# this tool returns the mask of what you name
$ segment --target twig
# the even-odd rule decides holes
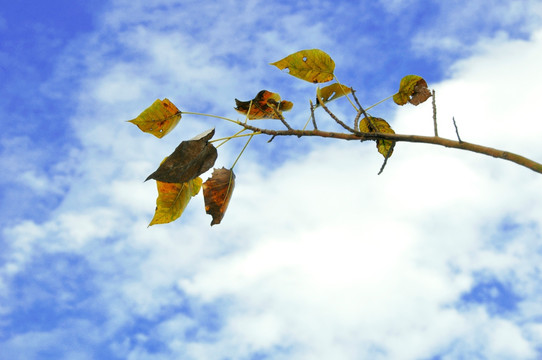
[[[336,115],[331,112],[320,98],[317,98],[318,101],[320,105],[328,114],[332,118],[340,125],[347,130],[352,133],[356,133],[356,130],[353,129],[336,117]]]
[[[311,99],[310,101],[309,99],[310,103],[310,108],[312,121],[314,129],[317,130],[318,128],[315,120],[314,109],[314,105]]]
[[[267,101],[269,102],[268,103],[275,114],[286,127],[289,130],[293,130],[290,126],[286,121],[283,116],[279,111],[277,108],[278,103],[275,100],[271,99]]]
[[[437,113],[435,95],[435,91],[433,88],[432,93],[432,100],[433,114],[434,132],[435,136],[438,137],[437,122]]]
[[[395,142],[392,142],[392,143],[386,154],[384,161],[377,175],[380,175],[383,171],[386,165],[388,160],[392,153],[395,146]]]
[[[268,143],[272,142],[275,137],[276,137],[276,135],[272,135],[270,139],[267,141]]]
[[[453,122],[455,129],[456,133],[459,143],[462,143],[462,141],[459,135],[458,128],[456,124],[455,117],[453,117]]]
[[[354,119],[354,129],[359,129],[359,119],[362,113],[363,109],[363,108],[360,103],[355,94],[355,90],[353,88],[352,91],[352,95],[358,107],[357,113]]]

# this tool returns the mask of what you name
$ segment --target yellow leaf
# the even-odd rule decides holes
[[[391,127],[384,119],[372,117],[366,118],[366,117],[361,120],[359,124],[359,128],[360,132],[371,133],[375,132],[384,133],[395,134],[394,130]],[[390,140],[377,139],[377,148],[379,152],[385,157],[387,156],[388,152],[392,146],[394,142]],[[393,148],[389,155],[390,157],[393,152]]]
[[[162,224],[171,222],[180,217],[192,197],[198,194],[202,185],[202,179],[198,177],[184,183],[168,183],[157,181],[158,197],[155,204],[157,204],[154,216],[149,225]]]
[[[280,95],[266,90],[261,90],[254,99],[247,101],[242,101],[235,99],[237,107],[235,109],[240,113],[247,115],[248,119],[252,120],[257,119],[279,119],[276,113],[273,109],[274,106],[280,114],[284,111],[288,111],[293,108],[293,103],[289,101],[281,101]]]
[[[352,92],[352,88],[346,86],[338,83],[334,83],[324,87],[320,89],[319,87],[317,90],[317,98],[319,98],[325,103],[326,103],[351,93]],[[319,106],[318,99],[317,101],[317,106]]]
[[[294,76],[312,83],[323,83],[332,80],[334,76],[333,74],[335,66],[333,59],[326,53],[318,49],[312,49],[299,51],[271,64],[277,67],[281,70],[288,69],[290,75]]]
[[[393,97],[394,102],[399,105],[403,105],[409,102],[414,105],[417,105],[427,100],[431,96],[431,92],[427,87],[426,81],[421,77],[417,75],[407,75],[401,79],[399,91]]]
[[[178,123],[181,118],[181,113],[175,105],[166,98],[162,100],[157,99],[151,106],[146,109],[136,118],[128,121],[135,124],[144,132],[150,133],[156,137],[161,138],[171,131]]]

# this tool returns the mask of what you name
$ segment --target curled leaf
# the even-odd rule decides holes
[[[182,183],[187,182],[195,178],[211,168],[215,163],[217,156],[217,150],[209,141],[215,133],[213,128],[187,141],[182,141],[172,154],[167,157],[160,165],[156,171],[149,175],[145,181],[152,179],[163,182],[172,183]]]
[[[222,169],[214,169],[212,176],[203,185],[203,191],[206,213],[211,215],[213,219],[212,220],[211,225],[219,224],[224,216],[228,206],[235,184],[235,175],[231,169],[220,168]]]
[[[320,89],[319,87],[317,90],[317,95],[316,106],[320,106],[319,105],[318,97],[325,103],[326,103],[351,93],[352,92],[352,88],[346,86],[338,83],[334,83],[324,87]]]
[[[153,104],[146,109],[136,118],[128,121],[136,125],[144,132],[150,133],[156,137],[161,138],[171,131],[178,123],[181,118],[181,113],[178,108],[166,98],[162,100],[157,99]]]
[[[171,222],[180,217],[192,197],[198,194],[202,184],[202,179],[198,177],[184,183],[169,183],[157,181],[158,196],[156,202],[156,208],[154,216],[149,225],[162,224]]]
[[[361,120],[359,124],[359,128],[360,132],[370,133],[375,132],[395,134],[394,130],[391,127],[385,120],[381,118],[370,117],[368,118],[366,117]],[[394,142],[395,141],[379,139],[377,141],[377,149],[385,158],[387,155]],[[393,152],[392,148],[389,157]]]
[[[317,49],[313,49],[309,50],[302,50],[292,54],[276,62],[270,63],[281,70],[288,69],[290,75],[294,76],[306,81],[313,83],[322,83],[327,82],[333,79],[335,64],[332,58],[328,54],[321,50]]]
[[[283,111],[288,111],[292,109],[293,103],[289,101],[281,101],[280,95],[266,90],[261,90],[253,100],[245,101],[241,101],[235,98],[236,106],[235,110],[247,116],[249,120],[260,119],[279,119],[279,117],[273,108],[275,108],[281,115]]]
[[[393,97],[394,102],[399,105],[403,105],[409,102],[414,105],[417,105],[421,103],[426,101],[431,95],[430,91],[427,87],[426,81],[421,77],[417,75],[408,75],[403,77],[400,83],[400,87],[398,92]]]

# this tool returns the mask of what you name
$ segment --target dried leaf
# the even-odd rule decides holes
[[[400,83],[400,87],[398,92],[393,97],[394,102],[399,105],[403,105],[409,102],[414,105],[417,105],[421,103],[426,101],[431,95],[430,91],[427,87],[427,83],[422,77],[415,75],[408,75],[403,77]]]
[[[212,144],[208,142],[214,134],[214,128],[213,128],[187,141],[182,141],[172,154],[167,157],[162,163],[157,170],[147,177],[146,181],[150,179],[154,179],[162,182],[173,183],[182,183],[187,182],[195,178],[211,168],[215,163],[217,156],[217,150]]]
[[[277,67],[281,70],[288,69],[290,75],[294,76],[312,83],[322,83],[327,82],[333,79],[335,64],[332,58],[326,53],[318,49],[312,49],[299,51],[271,64]]]
[[[318,97],[325,103],[329,102],[338,98],[346,95],[352,93],[352,88],[346,86],[338,83],[334,83],[324,87],[320,89],[319,87],[317,90],[317,95],[316,106],[319,106]]]
[[[206,213],[211,215],[213,219],[212,220],[211,225],[219,224],[224,216],[228,206],[235,184],[235,175],[231,169],[220,168],[222,169],[214,169],[212,176],[203,185],[203,191]]]
[[[293,103],[289,101],[281,101],[280,95],[266,90],[261,90],[252,101],[242,101],[235,99],[237,107],[234,109],[247,116],[249,120],[260,119],[280,119],[272,108],[275,107],[281,115],[283,111],[288,111],[292,109]]]
[[[179,122],[181,118],[181,113],[175,105],[166,98],[162,100],[157,99],[151,106],[146,109],[136,118],[128,121],[136,125],[144,132],[150,133],[156,137],[161,138],[171,131]]]
[[[359,124],[359,128],[360,132],[370,133],[375,132],[395,134],[394,130],[391,127],[385,120],[381,118],[369,117],[369,119],[366,117],[361,120]],[[377,148],[379,152],[385,157],[387,156],[388,152],[392,146],[394,142],[390,140],[377,139]],[[389,156],[393,153],[393,149],[392,149]]]
[[[180,217],[192,197],[198,194],[202,184],[202,179],[198,177],[184,183],[169,183],[157,181],[158,196],[156,202],[156,208],[154,216],[149,225],[162,224],[171,222]]]

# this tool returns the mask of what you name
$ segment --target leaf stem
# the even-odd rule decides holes
[[[233,169],[237,163],[239,159],[245,150],[252,139],[253,136],[260,133],[256,131],[250,134],[246,134],[250,136],[246,143],[237,157],[230,169],[233,170]]]
[[[225,120],[239,125],[242,123],[237,120],[235,120],[220,116],[211,114],[202,113],[194,112],[190,112],[182,111],[182,114],[194,115],[201,116],[210,117]]]
[[[208,141],[211,143],[220,141],[224,141],[215,147],[217,148],[221,146],[227,142],[232,139],[237,138],[243,137],[257,135],[261,133],[242,134],[240,134],[248,129],[244,128],[243,129],[239,131],[233,135],[226,137],[215,139]]]
[[[366,111],[377,106],[378,105],[388,100],[394,96],[396,94],[392,94],[394,95],[391,95],[382,100],[381,100],[365,109]]]
[[[341,88],[341,89],[343,92],[343,93],[355,110],[357,111],[359,110],[356,106],[348,96],[347,92],[346,92],[344,87],[342,83],[338,80],[337,76],[334,73],[334,78]]]

